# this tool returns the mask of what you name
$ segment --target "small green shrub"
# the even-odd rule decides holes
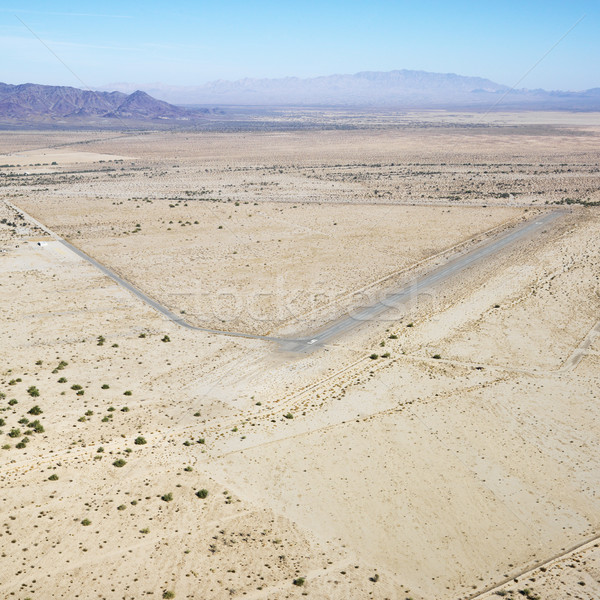
[[[103,384],[101,387],[101,389],[109,389],[110,386],[107,384]]]
[[[126,390],[124,393],[125,396],[130,396],[132,395],[132,391],[130,390]]]
[[[172,493],[168,492],[170,493],[164,494],[165,495],[161,496],[161,500],[166,501],[164,502],[169,502],[173,500],[173,496]]]
[[[175,598],[175,594],[174,592],[169,590],[165,590],[164,592],[163,590],[162,598],[165,599],[171,599]]]
[[[123,459],[122,458],[115,460],[112,464],[114,466],[119,468],[122,467],[126,465],[126,461]]]
[[[41,394],[36,386],[30,386],[27,391],[28,394],[33,397],[37,397]]]
[[[292,583],[294,584],[293,585],[300,587],[304,585],[305,581],[306,580],[302,577],[301,577],[294,579]]]
[[[65,377],[61,377],[58,379],[58,383],[65,383],[67,382],[67,378]]]
[[[36,416],[42,414],[43,411],[42,410],[39,406],[35,405],[35,406],[31,408],[28,412],[28,414],[34,415]]]
[[[372,353],[369,357],[370,359],[375,360],[379,358],[379,355],[375,353]]]
[[[8,434],[9,437],[13,438],[17,438],[21,436],[21,432],[19,428],[12,428]]]
[[[54,474],[53,474],[48,477],[48,480],[53,481],[55,481],[59,479],[58,475]]]
[[[134,444],[137,445],[143,445],[147,443],[146,439],[144,437],[140,436],[134,440]]]
[[[169,336],[167,335],[166,335],[160,340],[163,342],[169,342],[171,341]]]
[[[292,413],[289,412],[284,415],[284,418],[288,419],[292,419],[294,418]]]
[[[91,521],[90,520],[86,518],[81,521],[81,523],[83,526],[87,526],[91,525]]]
[[[40,422],[39,420],[35,420],[28,424],[33,430],[36,433],[44,433],[45,430],[43,426]]]
[[[202,489],[196,492],[196,496],[201,499],[205,499],[208,495],[209,494],[208,490],[204,489]]]

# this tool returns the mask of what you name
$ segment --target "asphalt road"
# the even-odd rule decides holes
[[[552,223],[556,219],[565,214],[565,210],[557,210],[517,226],[507,233],[479,245],[467,253],[448,260],[445,264],[422,276],[408,283],[396,293],[390,295],[383,301],[378,302],[357,311],[320,330],[308,338],[296,341],[288,341],[285,345],[288,350],[300,352],[308,350],[313,347],[321,347],[364,323],[380,318],[386,311],[397,310],[399,306],[438,286],[445,281],[461,272],[474,264],[481,262],[522,239],[541,231]]]
[[[567,211],[557,210],[517,226],[500,236],[479,245],[467,253],[448,260],[445,264],[422,276],[408,283],[397,292],[380,301],[339,319],[309,336],[298,338],[286,338],[258,335],[240,332],[218,330],[194,326],[152,298],[99,262],[49,229],[24,211],[5,200],[6,204],[47,233],[54,239],[79,256],[169,320],[182,327],[192,330],[224,335],[277,342],[285,350],[295,352],[309,352],[327,344],[365,323],[382,317],[385,312],[398,309],[402,304],[435,287],[469,267],[484,260],[515,243],[542,230]]]

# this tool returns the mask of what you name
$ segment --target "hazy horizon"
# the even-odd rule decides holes
[[[486,78],[500,84],[530,89],[563,90],[584,90],[599,86],[595,65],[600,55],[600,41],[596,35],[600,21],[600,6],[595,2],[580,0],[566,4],[558,2],[507,2],[495,7],[464,1],[448,3],[429,1],[417,4],[379,0],[367,6],[357,2],[304,3],[290,6],[264,1],[249,5],[236,1],[208,6],[188,2],[178,3],[176,10],[152,0],[143,6],[112,1],[87,3],[78,13],[66,2],[58,0],[49,11],[46,3],[31,1],[26,9],[8,7],[0,9],[0,47],[7,58],[0,80],[14,84],[29,82],[51,85],[102,87],[115,82],[138,84],[159,83],[172,86],[202,85],[211,81],[292,77],[305,78],[370,71],[412,70]]]

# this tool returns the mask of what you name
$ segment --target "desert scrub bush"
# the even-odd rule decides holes
[[[21,436],[21,430],[18,428],[12,428],[8,434],[9,437],[13,438],[17,438]]]
[[[209,493],[208,490],[204,489],[200,489],[202,490],[198,490],[195,495],[199,498],[202,499],[208,498],[207,497]]]
[[[26,439],[24,438],[18,443],[17,443],[15,447],[18,449],[22,449],[26,448],[27,443],[24,440]]]
[[[67,382],[67,378],[65,377],[61,377],[58,379],[58,383],[65,383]]]
[[[301,577],[294,579],[292,583],[294,584],[293,585],[300,587],[304,585],[305,581],[306,580],[302,577]]]
[[[67,365],[68,367],[68,362],[64,361],[61,360],[58,365],[57,368],[57,370],[63,370]]]
[[[27,393],[31,396],[33,397],[37,397],[41,394],[36,386],[31,386],[27,389]]]
[[[165,590],[164,592],[163,590],[162,598],[165,599],[171,599],[175,598],[175,594],[173,591],[169,590]]]
[[[28,414],[34,415],[36,416],[42,414],[43,411],[42,410],[38,405],[34,405],[28,412]]]
[[[169,342],[171,341],[169,336],[167,335],[166,335],[160,340],[163,342]]]
[[[81,521],[81,523],[83,526],[87,526],[91,525],[91,521],[90,520],[86,518]]]
[[[124,393],[125,396],[130,396],[132,395],[132,391],[130,390],[126,390]]]
[[[122,408],[121,407],[121,412],[129,412],[130,409],[126,406]]]
[[[101,387],[101,389],[106,390],[107,388],[108,390],[110,386],[107,384],[103,384]]]
[[[193,468],[190,466],[186,466],[184,469],[184,471],[189,472],[193,471]]]
[[[104,336],[101,335],[97,337],[97,344],[98,346],[102,346],[105,342],[106,341],[104,337]]]
[[[389,339],[395,340],[399,338],[398,337],[396,334],[391,334],[389,337]]]
[[[14,405],[18,404],[18,402],[17,400],[13,398],[8,401],[8,403],[10,406],[14,406]]]
[[[31,422],[30,421],[29,425],[33,430],[36,433],[44,433],[45,430],[43,426],[39,420],[35,420]]]
[[[140,436],[139,436],[134,440],[134,444],[137,445],[143,445],[147,443],[146,439],[144,437]]]
[[[72,390],[77,391],[81,390],[82,388],[82,386],[78,384],[73,384],[71,387]]]
[[[369,357],[370,359],[375,360],[379,358],[379,355],[376,353],[372,353]]]
[[[144,528],[140,530],[140,533],[144,534],[148,534],[150,530],[148,529],[150,528]]]
[[[407,327],[411,328],[414,327],[414,323],[412,322],[411,322],[407,324]]]
[[[54,474],[53,474],[48,477],[48,480],[53,481],[55,481],[59,479],[58,475]]]
[[[114,466],[119,468],[125,466],[126,462],[124,459],[121,458],[116,460],[112,463]]]
[[[126,505],[122,505],[124,504],[117,506],[117,510],[122,511],[126,509]]]
[[[284,415],[284,418],[288,419],[292,419],[294,418],[292,413],[289,412]]]
[[[4,419],[2,418],[0,418],[0,427],[5,426],[6,423]]]
[[[9,444],[4,444],[3,446],[2,444],[2,449],[5,450],[9,450],[11,447],[11,445]]]
[[[380,356],[382,356],[382,358],[388,358],[390,357],[390,353],[389,352],[386,352]]]
[[[161,500],[166,501],[164,502],[169,502],[173,500],[173,496],[171,492],[168,493],[161,496]]]
[[[441,355],[439,354],[435,354],[431,357],[434,359],[441,359]]]

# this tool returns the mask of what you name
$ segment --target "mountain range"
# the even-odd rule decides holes
[[[409,109],[536,110],[600,111],[600,88],[577,92],[516,89],[483,78],[405,70],[387,72],[363,72],[352,75],[334,75],[304,79],[293,77],[277,79],[244,79],[232,82],[220,80],[198,86],[184,86],[115,84],[96,91],[63,86],[51,86],[28,83],[17,85],[0,83],[0,124],[4,127],[42,126],[61,127],[126,127],[195,124],[202,123],[209,114],[217,115],[219,121],[224,111],[206,106],[246,106],[255,107],[316,106]]]
[[[236,81],[219,80],[196,86],[172,86],[161,84],[137,84],[117,83],[104,87],[127,92],[139,88],[160,99],[177,104],[198,105],[279,106],[325,106],[417,108],[461,108],[486,109],[496,105],[501,109],[519,109],[600,110],[600,88],[577,92],[516,89],[482,78],[408,70],[396,70],[388,72],[361,72],[350,75],[333,75],[310,78],[287,77],[276,79],[243,79]]]
[[[118,91],[111,92],[82,90],[74,87],[41,85],[28,83],[19,85],[0,83],[0,120],[5,122],[26,123],[41,122],[45,123],[76,122],[105,122],[188,121],[200,117],[198,112],[175,106],[164,101],[155,99],[143,91],[137,90],[129,94]]]

